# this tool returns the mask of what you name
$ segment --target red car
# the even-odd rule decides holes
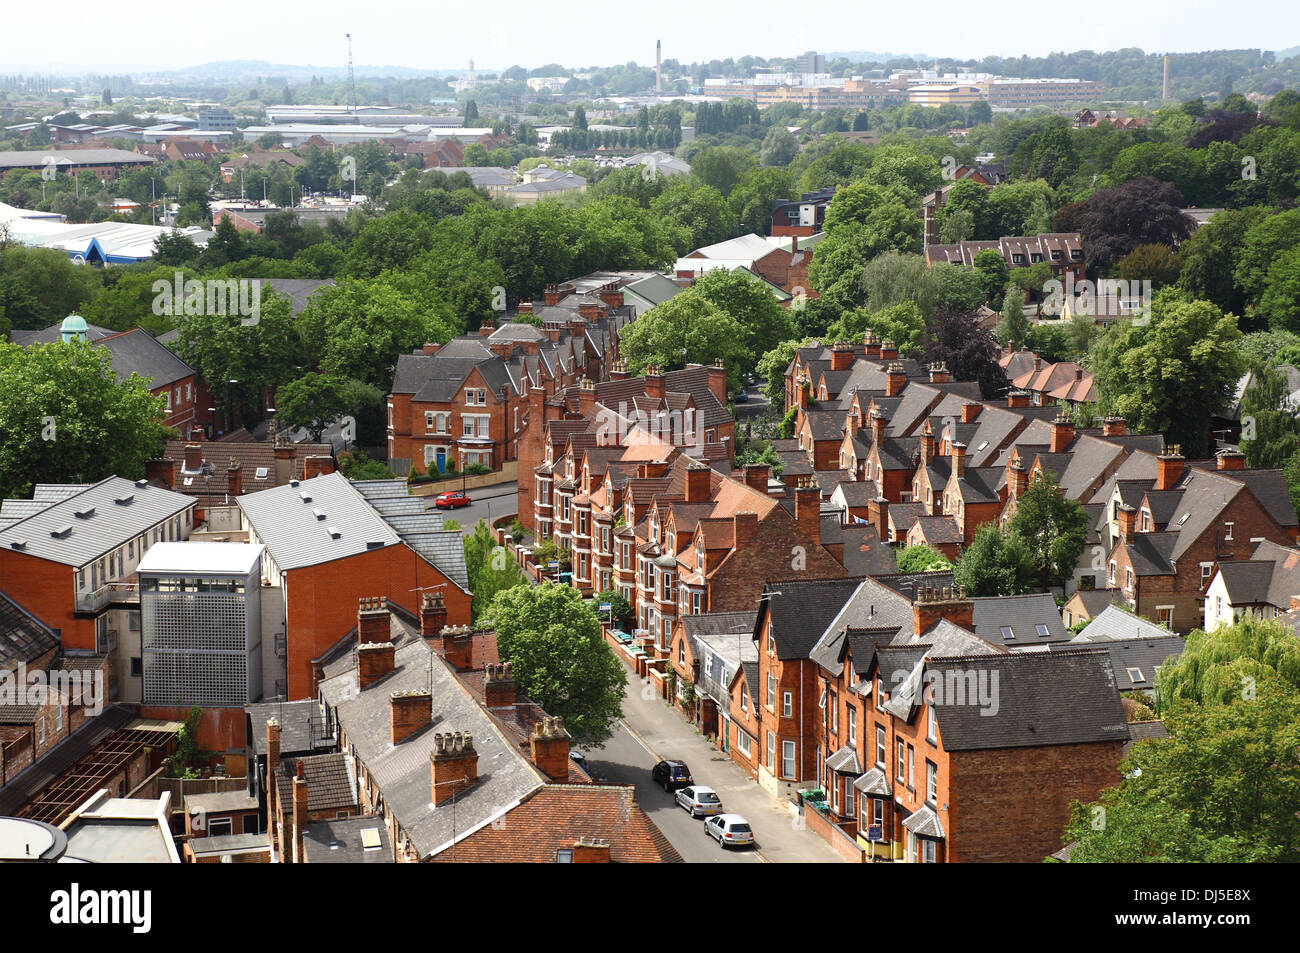
[[[468,505],[472,502],[471,498],[462,491],[450,491],[439,494],[435,499],[435,506],[438,508],[446,508],[448,509],[462,507]]]

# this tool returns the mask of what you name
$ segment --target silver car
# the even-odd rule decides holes
[[[720,814],[723,810],[721,801],[714,789],[703,785],[693,785],[679,789],[676,793],[676,802],[690,813],[692,817],[697,817]]]
[[[706,834],[717,840],[722,847],[750,845],[754,845],[754,837],[752,829],[744,817],[737,814],[720,814],[711,817],[706,821],[704,827]]]

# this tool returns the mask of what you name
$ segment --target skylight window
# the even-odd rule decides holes
[[[1002,626],[1000,630],[1001,634],[1004,639],[1015,639],[1013,628],[1009,626]]]
[[[1039,637],[1047,637],[1049,634],[1049,629],[1047,625],[1043,624],[1038,624],[1035,629]]]

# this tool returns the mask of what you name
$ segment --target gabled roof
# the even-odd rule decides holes
[[[926,669],[946,685],[966,678],[966,673],[974,667],[983,673],[990,688],[996,683],[998,690],[991,692],[997,707],[950,703],[951,698],[935,705],[944,747],[948,752],[1103,742],[1124,742],[1129,735],[1108,651],[1083,649],[930,659]]]
[[[337,709],[339,723],[385,799],[385,803],[423,860],[437,854],[497,819],[545,783],[541,774],[507,737],[438,655],[416,633],[400,635],[392,674],[363,690],[358,689],[355,653],[350,653],[318,686],[325,702]],[[478,781],[455,798],[435,807],[431,802],[430,764],[437,733],[470,731],[479,761]],[[390,731],[390,695],[396,691],[430,691],[434,705],[432,726],[393,746]]]
[[[80,490],[0,529],[0,548],[14,551],[75,567],[80,567],[119,547],[153,527],[192,508],[195,500],[183,494],[113,476]]]
[[[0,671],[15,670],[18,664],[27,664],[60,647],[60,638],[53,630],[32,615],[5,593],[0,592]]]
[[[379,548],[401,544],[400,537],[342,474],[338,472],[238,497],[237,501],[257,536],[266,546],[279,569],[285,571],[321,564]]]
[[[1053,595],[1049,593],[1033,593],[1024,595],[1000,597],[978,597],[972,600],[974,605],[973,618],[975,633],[985,640],[1011,650],[1070,641],[1073,636],[1064,625]],[[1010,638],[1003,634],[1004,627],[1011,630]],[[1039,626],[1046,627],[1046,635],[1039,632]]]
[[[456,844],[456,862],[515,863],[555,863],[558,850],[572,849],[580,838],[599,839],[608,842],[610,863],[683,863],[683,858],[637,803],[635,790],[630,786],[579,784],[549,784],[526,796],[496,824],[483,825]]]
[[[777,656],[781,661],[807,658],[831,622],[840,612],[845,602],[865,581],[860,578],[836,578],[815,580],[781,580],[768,583],[764,591],[775,594],[763,601],[755,625],[756,635],[765,617],[770,617],[770,632],[776,643]]]

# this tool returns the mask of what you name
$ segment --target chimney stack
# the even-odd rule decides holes
[[[769,464],[751,464],[743,465],[743,478],[746,485],[766,495],[771,474],[771,468]]]
[[[227,493],[232,499],[241,495],[243,491],[242,480],[242,468],[240,463],[236,460],[232,458],[227,469]]]
[[[309,821],[308,816],[309,803],[307,782],[305,778],[305,769],[303,763],[300,759],[297,763],[296,774],[292,783],[293,831],[293,863],[305,863],[303,848],[303,832]]]
[[[1221,471],[1232,471],[1244,469],[1244,454],[1238,451],[1228,450],[1224,450],[1217,453],[1216,464],[1217,469]]]
[[[960,586],[946,586],[942,587],[924,587],[918,590],[913,606],[914,635],[921,636],[938,622],[945,619],[955,625],[973,632],[973,601],[966,596],[965,588]]]
[[[432,356],[437,354],[441,346],[439,343],[427,342],[422,345],[422,353],[426,356]]]
[[[886,438],[886,430],[888,422],[882,413],[878,409],[872,411],[870,416],[872,440],[874,445],[882,445]]]
[[[653,399],[665,399],[665,379],[661,370],[658,366],[649,366],[644,377],[645,394]]]
[[[387,642],[391,641],[391,620],[386,597],[361,597],[358,601],[358,644]]]
[[[821,490],[810,481],[806,484],[795,488],[795,517],[800,531],[806,539],[815,542],[820,541],[820,522]]]
[[[1154,488],[1158,491],[1172,489],[1177,483],[1183,474],[1185,466],[1185,459],[1181,453],[1181,447],[1177,445],[1171,445],[1161,454],[1157,458],[1157,474]]]
[[[872,359],[880,359],[881,347],[880,343],[875,337],[870,328],[865,331],[863,340],[866,357]]]
[[[512,675],[512,662],[488,663],[485,668],[484,690],[484,702],[487,708],[505,708],[515,704],[517,684]]]
[[[276,484],[282,486],[288,483],[294,476],[294,463],[296,455],[296,449],[293,444],[277,442],[274,448],[274,463],[276,479]]]
[[[757,514],[752,511],[744,511],[733,514],[733,530],[735,546],[739,547],[741,543],[747,542],[758,534],[758,521]]]
[[[204,428],[201,425],[195,424],[190,427],[189,439],[193,443],[202,443],[206,436]]]
[[[584,416],[588,415],[594,406],[596,401],[596,391],[595,384],[589,378],[583,377],[579,384],[579,412]]]
[[[183,470],[188,473],[198,473],[202,469],[203,459],[203,448],[198,444],[194,443],[190,443],[185,446],[184,451]]]
[[[880,359],[887,361],[896,361],[898,357],[898,350],[895,342],[886,339],[881,342],[880,351]]]
[[[332,456],[324,455],[314,455],[304,458],[304,467],[303,480],[311,479],[317,476],[330,474],[335,472],[335,461]]]
[[[928,365],[929,377],[930,383],[946,383],[951,379],[945,362],[936,362]]]
[[[852,365],[855,357],[853,346],[849,341],[839,341],[832,346],[831,371],[841,371],[849,369]]]
[[[711,486],[710,469],[705,463],[692,463],[687,466],[685,476],[685,498],[687,503],[706,502],[709,498]]]
[[[1128,432],[1125,418],[1118,416],[1107,416],[1103,422],[1103,436],[1108,437],[1121,436],[1125,436]]]
[[[431,756],[431,778],[432,802],[436,807],[444,803],[477,781],[477,766],[478,756],[473,745],[472,732],[447,732],[434,735],[435,746]]]
[[[1016,457],[1008,466],[1007,482],[1008,494],[1012,499],[1019,499],[1027,489],[1028,476],[1023,463],[1020,459]]]
[[[467,669],[471,667],[472,646],[473,636],[471,627],[466,624],[461,626],[445,626],[441,632],[441,655],[447,663],[458,669]]]
[[[1117,518],[1119,538],[1122,543],[1130,543],[1136,535],[1137,510],[1129,504],[1121,503],[1117,509]]]
[[[713,365],[708,368],[708,381],[710,390],[721,404],[727,405],[727,380],[725,367],[721,359],[717,359]]]
[[[620,359],[613,362],[610,369],[609,378],[612,381],[618,381],[628,379],[630,375],[627,368],[626,362]]]
[[[967,448],[965,444],[960,442],[954,441],[950,445],[952,460],[952,469],[958,478],[962,477],[966,468],[966,454]]]
[[[395,746],[432,723],[432,713],[431,692],[423,690],[395,691],[390,694],[390,741]]]
[[[276,718],[269,718],[266,723],[266,744],[267,748],[265,777],[268,826],[268,833],[277,816],[276,801],[278,791],[276,779],[280,761],[281,743],[281,724]]]
[[[581,863],[611,863],[610,845],[607,840],[593,838],[589,840],[581,837],[573,843],[572,854],[572,862],[576,864]]]
[[[437,590],[424,592],[421,600],[420,619],[421,635],[426,641],[438,638],[446,624],[447,614],[443,593]]]
[[[479,328],[478,333],[481,338],[488,338],[494,333],[496,329],[494,320],[491,318],[483,318]]]
[[[972,401],[966,401],[961,407],[961,416],[960,418],[962,423],[972,423],[978,418],[982,408],[982,404]]]
[[[923,431],[920,437],[920,460],[922,466],[926,466],[936,457],[936,439],[932,431],[927,423],[927,429]]]
[[[1013,390],[1007,394],[1007,408],[1020,408],[1029,406],[1029,396],[1027,392],[1023,390]]]
[[[533,300],[520,300],[517,306],[517,313],[529,315],[533,314],[534,308]]]
[[[1063,453],[1073,441],[1075,436],[1075,430],[1073,420],[1065,415],[1059,415],[1052,420],[1049,444],[1049,452],[1054,454]]]
[[[363,643],[357,647],[357,667],[358,689],[364,690],[393,672],[395,668],[395,646],[391,641],[380,643]]]
[[[886,396],[891,397],[898,396],[906,385],[907,378],[902,364],[894,362],[888,365],[886,371]]]
[[[876,499],[868,501],[867,505],[868,513],[868,521],[876,530],[880,539],[886,543],[891,542],[889,528],[889,502],[882,496],[878,495]]]
[[[569,771],[570,736],[563,726],[563,718],[558,716],[547,716],[537,723],[530,739],[531,757],[536,766],[554,782],[563,782],[568,779]]]

